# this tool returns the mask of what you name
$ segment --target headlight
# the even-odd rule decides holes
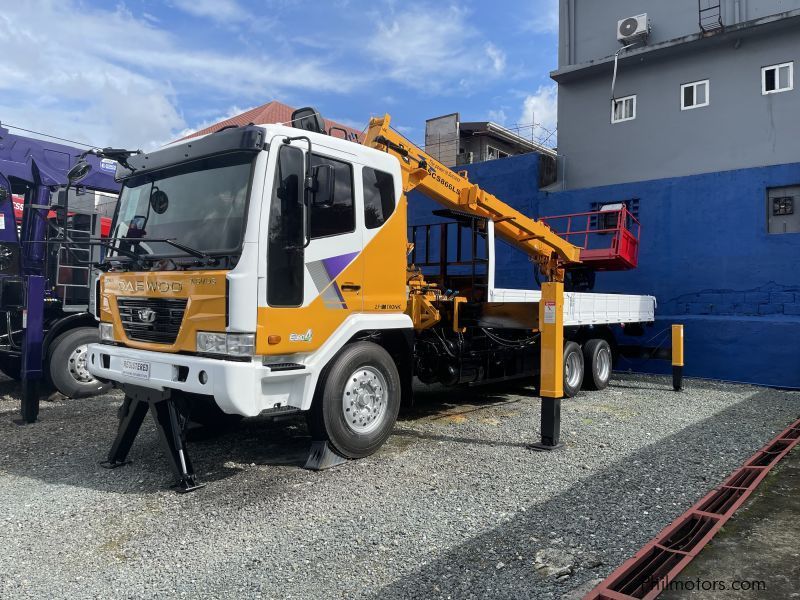
[[[197,352],[204,353],[220,354],[234,356],[251,356],[254,354],[255,338],[255,334],[234,334],[203,332],[197,332],[196,347]]]
[[[103,341],[115,341],[114,333],[114,329],[113,324],[109,323],[99,323],[99,329],[100,339]]]

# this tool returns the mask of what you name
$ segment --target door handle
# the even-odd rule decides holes
[[[345,283],[340,286],[342,291],[349,291],[356,292],[360,291],[361,287],[361,286],[356,284],[350,283]]]

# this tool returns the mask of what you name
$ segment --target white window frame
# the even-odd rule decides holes
[[[710,102],[710,79],[702,80],[680,85],[680,97],[681,109],[682,111],[709,106]],[[685,97],[684,92],[686,88],[693,88],[693,96],[695,103],[689,106],[684,106]],[[697,87],[704,84],[706,87],[706,97],[704,103],[697,103]]]
[[[487,144],[487,160],[495,160],[505,158],[510,156],[510,154],[506,152],[501,150],[498,148]],[[492,150],[494,150],[496,154],[496,158],[489,158],[489,155]]]
[[[637,115],[637,96],[635,94],[611,100],[611,123],[614,124],[635,120]],[[624,103],[629,100],[632,102],[632,117],[623,117],[619,119],[615,119],[615,107],[617,103],[623,103],[623,116],[624,114]]]
[[[762,91],[762,95],[766,95],[791,91],[794,89],[794,61],[790,61],[783,63],[762,67],[761,71]],[[776,86],[780,86],[779,70],[784,67],[789,67],[789,78],[788,87],[783,88],[777,87],[773,90],[766,90],[766,72],[769,70],[775,70],[775,78]]]

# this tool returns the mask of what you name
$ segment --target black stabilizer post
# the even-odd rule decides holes
[[[186,451],[183,429],[180,425],[175,405],[173,399],[168,399],[150,404],[150,411],[156,423],[160,441],[174,474],[177,478],[176,488],[179,493],[186,493],[205,486],[197,481],[193,467]]]
[[[40,396],[39,381],[36,379],[22,379],[22,387],[20,411],[21,419],[15,423],[22,425],[35,423],[38,418],[40,402]]]
[[[530,445],[532,449],[543,451],[552,451],[563,447],[563,443],[560,442],[561,416],[561,398],[555,398],[541,397],[541,442]]]
[[[683,388],[683,365],[673,365],[672,370],[672,375],[673,387],[674,391],[681,391]]]
[[[177,491],[183,493],[195,490],[206,485],[198,483],[185,444],[184,429],[179,418],[175,403],[168,392],[162,392],[131,386],[124,386],[125,399],[119,411],[119,422],[118,433],[110,451],[106,462],[101,463],[104,467],[113,469],[125,464],[128,453],[140,429],[148,409],[155,422],[160,442],[171,468],[177,479],[176,486]]]
[[[105,468],[114,469],[128,463],[126,459],[135,438],[148,411],[148,402],[126,396],[119,410],[119,422],[117,435],[108,454],[108,460],[100,464]]]

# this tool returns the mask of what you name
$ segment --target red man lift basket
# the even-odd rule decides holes
[[[624,203],[608,204],[596,211],[546,217],[540,219],[559,235],[571,243],[581,248],[581,261],[596,271],[614,271],[634,269],[638,263],[638,254],[641,226],[639,222],[628,210]]]

